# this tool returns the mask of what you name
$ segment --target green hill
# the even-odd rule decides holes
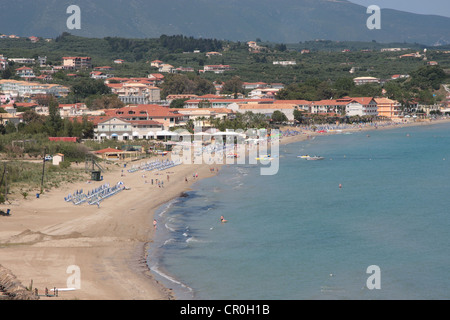
[[[76,1],[81,9],[81,30],[68,30],[66,24],[69,15],[65,11],[72,1],[49,0],[20,0],[12,1],[0,0],[0,32],[25,36],[55,37],[63,32],[89,37],[104,37],[153,38],[165,34],[169,35],[182,34],[199,38],[213,38],[240,41],[254,40],[258,37],[264,41],[288,43],[318,39],[334,40],[421,43],[427,45],[450,43],[450,18],[437,16],[413,14],[389,9],[381,10],[381,30],[369,30],[366,26],[366,22],[369,17],[365,7],[342,0],[238,0],[167,0],[163,1],[149,0],[98,0],[94,1],[82,0]]]

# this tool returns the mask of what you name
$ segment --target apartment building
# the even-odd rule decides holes
[[[92,68],[92,62],[90,57],[63,57],[63,65],[64,69],[87,69]]]

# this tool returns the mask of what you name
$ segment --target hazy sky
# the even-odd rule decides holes
[[[399,10],[409,12],[423,14],[434,14],[443,16],[450,17],[450,0],[348,0],[351,2],[365,6],[373,5],[377,5],[381,8],[387,8]]]

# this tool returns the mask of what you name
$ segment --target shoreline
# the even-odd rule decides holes
[[[16,201],[10,205],[4,204],[0,206],[1,210],[11,209],[11,216],[0,218],[0,254],[2,258],[0,265],[10,270],[26,288],[32,283],[42,295],[47,287],[50,291],[55,287],[60,289],[69,288],[68,281],[72,274],[67,272],[69,266],[78,266],[80,271],[80,289],[69,291],[60,290],[58,297],[40,297],[41,300],[53,299],[66,300],[168,300],[173,299],[172,291],[156,281],[147,266],[146,257],[147,245],[152,242],[154,232],[152,221],[156,210],[167,202],[177,198],[190,188],[194,182],[212,175],[208,165],[181,165],[159,172],[146,172],[144,177],[143,172],[126,173],[122,177],[122,168],[111,164],[108,171],[104,173],[104,181],[87,183],[83,182],[67,185],[43,194],[38,198]],[[122,180],[128,190],[124,190],[100,203],[99,207],[85,203],[77,206],[63,200],[68,194],[80,189],[90,190],[106,183],[113,185]],[[164,188],[159,188],[156,184],[156,179],[164,180]],[[192,179],[193,172],[198,173],[198,178]]]
[[[217,171],[211,172],[209,164],[193,165],[182,164],[160,172],[147,172],[143,178],[143,172],[127,173],[122,177],[122,168],[116,165],[109,165],[102,182],[68,184],[44,194],[40,198],[16,201],[10,205],[0,205],[1,210],[11,209],[11,217],[0,217],[0,253],[2,257],[0,265],[8,269],[26,286],[32,284],[42,294],[45,288],[67,288],[67,281],[71,274],[67,273],[67,268],[72,265],[79,266],[81,273],[80,280],[81,288],[73,291],[60,291],[59,297],[41,297],[41,300],[53,299],[66,300],[76,299],[85,300],[168,300],[175,299],[172,289],[166,287],[156,279],[147,262],[148,247],[153,242],[154,232],[152,222],[158,209],[190,190],[194,182],[216,175]],[[88,190],[107,182],[113,185],[121,180],[131,190],[125,190],[101,203],[99,207],[86,204],[77,206],[64,201],[64,197],[78,189]],[[449,123],[450,118],[428,122],[413,122],[375,128],[371,126],[342,130],[351,132],[392,129],[405,127]],[[320,133],[309,131],[300,134],[281,138],[280,145],[306,140],[309,136],[340,134],[334,132]],[[165,188],[160,188],[148,182],[152,179],[163,179]],[[198,178],[192,178],[194,172],[198,173]],[[171,178],[168,182],[166,174]],[[223,165],[213,165],[219,168]],[[185,177],[189,178],[186,184]]]

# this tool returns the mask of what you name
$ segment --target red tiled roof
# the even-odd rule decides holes
[[[15,103],[16,107],[34,107],[39,105],[36,103]]]
[[[18,68],[16,69],[17,71],[22,70],[32,70],[32,68],[27,67],[23,66],[25,67]]]
[[[104,111],[108,116],[121,117],[119,118],[127,117],[133,115],[128,112],[134,111],[134,115],[138,115],[142,116],[144,114],[148,114],[149,117],[182,117],[182,115],[176,113],[167,107],[163,107],[158,105],[150,105],[141,104],[137,105],[132,105],[117,109],[109,109]]]

